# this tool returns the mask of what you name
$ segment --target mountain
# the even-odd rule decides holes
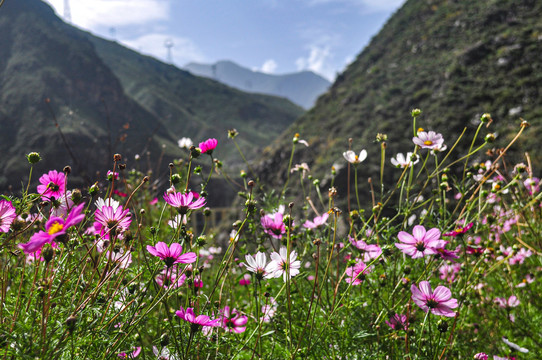
[[[520,117],[532,123],[518,143],[511,150],[515,160],[524,160],[522,151],[529,151],[535,172],[540,174],[542,167],[542,156],[538,142],[542,121],[542,59],[540,55],[542,51],[542,2],[533,0],[519,1],[507,0],[475,1],[465,0],[407,0],[343,73],[339,75],[327,93],[321,96],[314,107],[294,123],[280,138],[264,151],[261,169],[262,178],[272,183],[284,180],[293,133],[297,132],[312,145],[308,148],[298,150],[293,163],[307,162],[316,175],[322,177],[333,163],[346,168],[342,153],[348,149],[348,139],[353,138],[352,150],[368,149],[369,157],[360,167],[360,179],[379,178],[380,146],[375,141],[376,133],[385,133],[388,137],[386,155],[386,177],[391,182],[396,174],[391,168],[389,158],[399,152],[412,151],[412,120],[409,113],[416,107],[424,111],[415,126],[442,133],[449,149],[466,126],[466,138],[457,149],[456,154],[465,154],[470,143],[467,139],[472,136],[482,114],[488,112],[494,120],[489,129],[482,129],[482,140],[489,131],[498,133],[496,147],[504,147],[519,129]],[[338,185],[343,192],[346,187],[344,183]],[[346,179],[345,172],[337,178]],[[480,156],[472,161],[484,159]]]
[[[95,181],[95,171],[111,168],[113,153],[122,153],[130,166],[134,155],[150,153],[152,157],[169,159],[183,155],[176,142],[183,136],[192,137],[195,142],[216,136],[220,141],[217,154],[222,159],[229,160],[228,155],[233,153],[225,143],[227,129],[237,127],[250,154],[255,154],[257,148],[264,145],[302,113],[302,109],[281,98],[252,94],[246,94],[213,81],[196,77],[187,72],[127,49],[118,44],[102,40],[62,22],[48,5],[38,0],[6,1],[0,9],[0,122],[1,130],[0,135],[0,187],[14,186],[14,190],[20,189],[22,180],[29,174],[24,155],[32,150],[42,153],[44,160],[36,166],[35,172],[59,169],[68,164],[73,168],[74,182]]]
[[[190,63],[184,66],[185,69],[196,75],[214,79],[232,87],[248,92],[274,95],[287,98],[302,107],[308,109],[313,106],[317,98],[329,88],[330,82],[318,75],[310,71],[304,71],[295,73],[280,75],[274,75],[250,70],[230,61],[220,61],[214,64],[208,64]]]

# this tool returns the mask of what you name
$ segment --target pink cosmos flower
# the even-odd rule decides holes
[[[10,201],[4,200],[0,200],[0,232],[8,233],[10,227],[14,220],[17,216],[15,208]]]
[[[239,285],[243,286],[247,286],[251,284],[250,276],[249,274],[245,274],[239,281]]]
[[[368,268],[366,264],[359,260],[358,261],[354,266],[348,267],[346,270],[346,275],[350,276],[345,279],[346,283],[350,283],[355,286],[356,285],[360,285],[364,279],[364,275],[370,272],[370,268]]]
[[[208,153],[211,155],[214,149],[215,149],[217,145],[217,141],[215,138],[211,138],[203,142],[199,143],[199,147],[201,151],[201,153]]]
[[[432,314],[440,316],[453,317],[457,314],[452,309],[459,307],[457,300],[451,298],[451,291],[447,288],[443,286],[438,286],[433,293],[431,286],[428,281],[421,281],[419,284],[419,288],[414,284],[411,285],[412,299],[424,312],[431,311]]]
[[[369,262],[382,254],[382,249],[377,245],[373,244],[369,245],[365,241],[361,240],[357,240],[354,238],[349,236],[349,240],[352,245],[363,252],[363,261],[365,262]]]
[[[320,226],[325,225],[330,214],[326,212],[320,216],[315,217],[313,220],[314,221],[306,220],[303,226],[308,229],[313,229]]]
[[[113,172],[110,170],[108,170],[106,176],[108,181],[117,180],[119,179],[119,173],[117,172]]]
[[[187,277],[180,268],[176,267],[173,267],[164,269],[156,276],[155,280],[158,285],[166,289],[173,288],[177,288],[182,286],[185,282]]]
[[[288,273],[290,278],[298,274],[301,264],[300,260],[296,260],[297,254],[295,250],[291,250],[289,259],[288,260],[287,249],[286,247],[280,247],[279,253],[275,252],[271,253],[271,261],[266,269],[270,273],[270,277],[279,278],[282,274],[284,282],[286,282]]]
[[[41,195],[41,199],[47,201],[53,197],[58,200],[64,193],[66,188],[66,179],[64,174],[60,173],[55,170],[50,170],[47,174],[43,174],[39,179],[40,185],[37,186],[37,192]]]
[[[434,249],[437,251],[436,256],[448,261],[455,262],[455,260],[459,258],[458,254],[462,246],[458,246],[455,250],[449,250],[444,247]],[[444,241],[445,245],[443,246],[445,246],[449,243],[446,241]]]
[[[17,245],[27,254],[34,253],[41,250],[41,248],[47,243],[51,243],[55,248],[56,244],[53,240],[59,236],[64,235],[69,228],[81,222],[85,216],[82,212],[84,206],[84,202],[71,210],[66,219],[54,216],[50,217],[45,226],[45,231],[41,231],[33,235],[28,243],[22,243]]]
[[[264,229],[264,232],[276,239],[281,239],[283,234],[285,234],[286,230],[285,224],[283,222],[283,213],[278,212],[273,215],[266,215],[261,218],[261,224]]]
[[[100,224],[109,231],[115,229],[117,233],[122,233],[129,229],[131,222],[131,215],[128,209],[124,209],[120,206],[115,209],[113,206],[103,206],[97,209],[95,213],[95,218],[96,222]]]
[[[443,234],[443,236],[449,236],[456,237],[464,234],[473,227],[473,223],[471,222],[464,227],[458,226],[453,230],[450,232]]]
[[[177,263],[192,263],[196,261],[197,255],[193,252],[189,252],[182,255],[182,246],[177,243],[172,243],[170,247],[165,243],[163,242],[159,242],[154,246],[147,245],[147,250],[153,255],[158,257],[164,261],[167,268],[169,268],[173,265]]]
[[[442,265],[439,269],[440,275],[440,279],[449,282],[447,283],[452,283],[455,279],[457,274],[459,273],[461,269],[461,265],[460,264],[456,264],[450,265],[444,264],[446,265]]]
[[[526,250],[525,248],[521,248],[518,252],[509,259],[509,264],[512,265],[519,264],[523,264],[523,263],[527,257],[529,257],[533,254],[531,250]]]
[[[128,195],[129,194],[120,191],[116,189],[112,192],[115,194],[121,197],[127,197]]]
[[[206,204],[206,199],[202,197],[199,197],[199,194],[193,192],[189,192],[185,194],[176,191],[170,192],[166,191],[163,196],[166,203],[176,208],[182,214],[187,214],[189,210],[193,210],[198,209],[202,207]]]
[[[158,202],[158,198],[156,197],[152,199],[149,203],[151,205],[156,205]]]
[[[523,183],[529,194],[532,195],[539,192],[540,190],[540,179],[535,177],[531,177],[533,178],[527,178]]]
[[[199,327],[207,326],[214,327],[219,326],[221,322],[220,318],[216,319],[212,319],[206,315],[201,315],[195,316],[193,308],[188,308],[185,310],[182,306],[175,314],[182,319],[192,324],[191,330],[195,332],[201,328]]]
[[[433,228],[427,231],[426,231],[424,227],[420,225],[416,225],[413,229],[413,233],[412,235],[406,232],[402,231],[397,235],[401,243],[395,243],[395,246],[401,250],[404,253],[412,257],[413,259],[422,257],[429,255],[437,254],[437,249],[443,248],[447,242],[440,239],[441,232],[437,228]]]
[[[248,320],[247,316],[241,315],[238,311],[234,309],[230,311],[229,306],[225,306],[221,313],[222,327],[230,332],[241,333],[246,330],[246,324]]]
[[[137,357],[140,353],[141,351],[141,347],[135,347],[133,352],[130,354],[125,353],[127,352],[122,352],[118,354],[118,357],[122,359],[133,359]]]
[[[396,314],[391,317],[390,317],[389,321],[385,321],[388,326],[394,330],[407,330],[408,326],[407,316],[403,314]]]
[[[499,297],[494,300],[500,307],[505,308],[510,308],[519,306],[520,302],[518,298],[514,295],[513,295],[508,298],[508,299]]]
[[[272,297],[269,298],[269,303],[261,307],[261,312],[263,315],[261,319],[264,322],[269,323],[274,316],[277,310],[278,305],[277,304],[276,300]]]
[[[413,137],[412,142],[413,140],[414,144],[419,146],[423,149],[442,149],[444,140],[441,134],[433,131],[427,132],[423,131],[418,132],[416,137]]]
[[[474,355],[474,359],[477,360],[488,360],[488,355],[486,353],[480,352],[482,353],[478,353]]]

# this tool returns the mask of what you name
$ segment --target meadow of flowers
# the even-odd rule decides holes
[[[446,134],[416,128],[419,110],[413,110],[412,147],[390,158],[386,155],[386,135],[378,134],[381,154],[369,154],[355,140],[345,141],[344,158],[350,176],[347,189],[335,188],[336,170],[331,169],[331,187],[323,190],[307,164],[294,164],[296,146],[310,144],[294,135],[287,179],[281,189],[269,189],[243,171],[238,181],[229,176],[224,165],[212,156],[216,146],[237,146],[235,129],[229,132],[231,144],[219,144],[212,138],[193,146],[191,139],[181,138],[179,145],[186,148],[186,158],[169,164],[169,183],[161,187],[150,186],[153,178],[140,169],[127,169],[126,160],[116,153],[106,177],[87,189],[70,187],[70,166],[40,174],[38,187],[32,185],[32,166],[40,161],[40,153],[28,153],[29,177],[19,195],[2,196],[0,207],[0,359],[542,359],[542,305],[540,271],[542,265],[541,196],[539,180],[533,173],[527,153],[522,163],[508,163],[504,155],[529,125],[523,121],[508,148],[491,149],[494,134],[484,134],[491,122],[489,114],[483,114],[475,134],[467,140],[465,134]],[[227,230],[211,227],[208,220],[213,211],[207,204],[215,179],[220,176],[233,184],[241,199]],[[385,172],[395,172],[398,182],[392,185],[360,178],[358,173],[367,157],[381,157],[380,180]],[[468,142],[468,153],[456,154],[453,149],[461,142]],[[360,194],[370,195],[371,204],[361,203]],[[197,215],[206,221],[194,223]]]

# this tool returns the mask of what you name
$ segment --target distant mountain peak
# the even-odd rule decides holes
[[[255,93],[260,93],[278,96],[287,98],[293,102],[307,109],[313,106],[317,98],[327,90],[331,83],[327,80],[314,72],[306,70],[298,72],[285,74],[271,74],[252,70],[244,67],[230,60],[220,60],[213,64],[190,63],[182,67],[195,75],[210,78],[243,91]]]

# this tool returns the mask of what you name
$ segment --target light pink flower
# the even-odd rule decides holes
[[[413,233],[412,235],[406,232],[402,231],[398,234],[398,238],[401,243],[395,243],[395,246],[401,250],[404,253],[412,257],[413,259],[423,257],[427,255],[432,255],[437,254],[437,249],[443,248],[447,242],[440,239],[441,232],[437,228],[433,228],[427,231],[426,231],[424,227],[420,225],[416,225],[413,229]]]
[[[460,271],[461,269],[461,265],[459,264],[447,265],[449,264],[443,264],[439,269],[440,275],[440,279],[445,281],[449,283],[451,283],[455,280],[456,276]]]
[[[213,150],[216,148],[217,144],[217,140],[213,138],[211,138],[203,142],[199,143],[199,147],[201,151],[201,153],[207,153],[212,154]]]
[[[0,232],[8,233],[10,227],[14,220],[17,216],[15,208],[10,201],[4,200],[0,200]]]
[[[400,168],[404,168],[409,167],[412,165],[414,165],[419,162],[419,155],[415,155],[411,152],[408,152],[405,157],[402,153],[398,153],[395,158],[391,158],[391,162],[395,167]]]
[[[443,148],[443,144],[444,140],[441,134],[433,131],[427,132],[423,131],[418,132],[416,137],[413,137],[412,142],[413,140],[414,144],[419,146],[423,149],[439,150]]]
[[[330,214],[326,212],[320,216],[315,217],[313,220],[314,221],[306,220],[303,226],[308,229],[313,229],[320,226],[325,225]]]
[[[173,265],[177,263],[194,263],[197,259],[197,255],[193,252],[189,252],[182,255],[182,246],[177,243],[172,243],[170,247],[165,243],[163,242],[159,242],[154,246],[147,245],[147,250],[153,255],[158,257],[164,261],[167,268],[169,268]]]
[[[174,207],[178,210],[180,214],[187,214],[189,210],[193,210],[198,209],[202,207],[206,204],[206,199],[203,197],[199,197],[199,194],[193,192],[189,192],[185,194],[178,192],[170,192],[166,191],[163,197],[166,202],[170,205]]]
[[[391,317],[390,317],[389,321],[385,321],[388,326],[394,330],[407,330],[408,326],[408,320],[406,315],[402,314],[395,314]]]
[[[55,170],[50,170],[47,174],[43,174],[39,179],[40,185],[37,186],[37,191],[41,196],[42,200],[48,201],[53,197],[58,200],[65,192],[66,186],[66,179],[64,174],[60,173]]]
[[[155,280],[158,285],[166,289],[173,288],[177,288],[183,285],[187,277],[180,268],[176,267],[172,267],[164,269],[156,276]]]
[[[480,353],[478,353],[474,355],[474,359],[477,360],[488,360],[488,355],[482,352]]]
[[[349,240],[352,245],[363,252],[363,261],[365,262],[369,262],[382,254],[382,250],[378,245],[374,244],[369,245],[365,241],[361,240],[357,240],[354,238],[349,236]]]
[[[419,288],[414,284],[411,285],[412,299],[424,312],[431,311],[432,314],[440,316],[454,317],[456,313],[452,309],[459,307],[457,300],[451,298],[451,291],[447,288],[443,286],[438,286],[433,293],[431,286],[428,281],[421,281],[419,284]]]
[[[246,264],[244,264],[247,270],[254,273],[257,279],[261,280],[264,278],[273,278],[274,274],[269,271],[274,269],[275,265],[267,264],[266,254],[258,251],[254,257],[249,254],[245,255]]]
[[[531,177],[533,178],[527,178],[523,183],[529,194],[532,195],[538,193],[540,190],[540,179],[535,177]]]
[[[509,299],[499,297],[495,299],[495,303],[497,303],[500,307],[505,308],[510,308],[519,306],[520,302],[518,298],[514,295],[513,295],[508,298]]]
[[[131,223],[131,215],[128,209],[123,209],[120,205],[116,210],[111,206],[104,206],[96,210],[95,214],[95,218],[96,222],[100,224],[105,228],[109,230],[115,229],[116,233],[120,233],[128,230]]]

